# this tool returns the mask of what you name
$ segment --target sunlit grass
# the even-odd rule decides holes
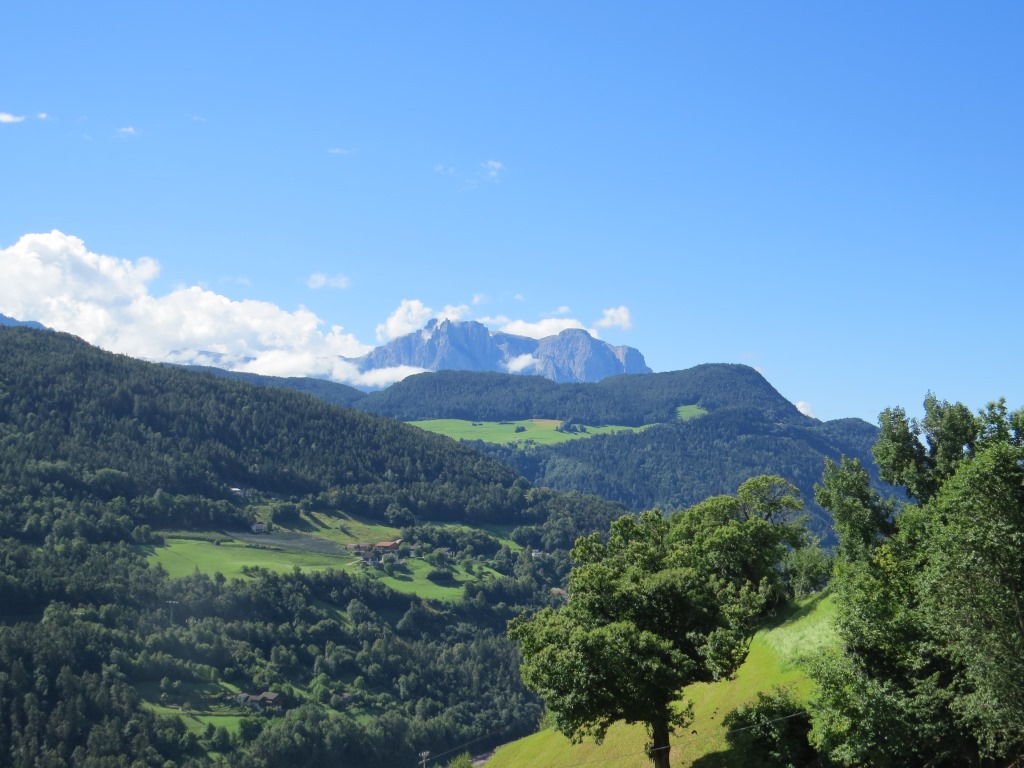
[[[556,444],[597,435],[626,431],[641,431],[651,425],[639,427],[615,426],[585,426],[586,432],[562,432],[557,430],[563,421],[546,419],[534,419],[506,422],[484,422],[453,419],[435,419],[409,422],[413,425],[425,430],[445,435],[456,439],[473,440],[501,444],[508,444],[530,440],[536,443],[545,445]]]

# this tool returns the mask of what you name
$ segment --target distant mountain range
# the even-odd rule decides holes
[[[352,359],[362,372],[401,366],[410,366],[428,371],[455,370],[539,375],[559,383],[596,382],[614,375],[652,373],[641,353],[633,347],[611,345],[592,336],[583,329],[568,329],[554,336],[537,339],[500,332],[492,332],[480,322],[471,321],[431,320],[423,329],[397,338],[359,358]]]

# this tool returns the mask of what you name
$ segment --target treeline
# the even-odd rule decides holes
[[[190,370],[208,373],[214,376],[242,381],[255,386],[290,389],[314,396],[323,401],[333,405],[349,407],[366,396],[366,393],[351,386],[327,380],[307,377],[277,377],[237,371],[230,371],[210,366],[190,365],[184,367]]]
[[[675,420],[677,408],[684,405],[698,405],[707,410],[738,406],[756,409],[772,420],[798,423],[811,421],[780,395],[753,369],[743,365],[708,364],[677,372],[618,376],[587,384],[558,384],[542,377],[480,372],[444,371],[413,376],[355,402],[355,408],[405,421],[441,418],[490,421],[515,420],[534,418],[570,420],[580,424],[637,426]]]

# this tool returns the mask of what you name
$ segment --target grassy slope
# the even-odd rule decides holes
[[[600,434],[607,434],[619,431],[639,431],[647,427],[601,426],[588,426],[586,432],[570,433],[560,432],[556,429],[562,422],[558,420],[540,419],[532,419],[510,422],[478,422],[455,419],[436,419],[430,420],[408,422],[416,427],[457,439],[476,440],[493,443],[506,444],[530,440],[540,444],[550,445]],[[516,427],[523,427],[523,431],[516,432]]]
[[[172,532],[166,532],[164,546],[145,548],[150,563],[160,563],[172,578],[180,578],[198,571],[211,576],[218,572],[229,578],[244,578],[243,567],[258,567],[279,573],[290,572],[296,567],[303,571],[333,568],[363,572],[378,579],[399,592],[418,595],[427,599],[460,600],[466,583],[500,577],[498,573],[481,563],[474,564],[474,573],[468,573],[461,564],[452,563],[453,579],[450,584],[438,584],[425,577],[434,566],[413,557],[391,577],[379,569],[361,567],[358,554],[339,556],[292,548],[270,536],[260,537],[260,546],[225,540],[215,546],[213,539],[229,537],[215,533],[201,537],[185,532],[180,539]],[[290,528],[277,527],[283,531],[300,533],[340,544],[359,543],[368,544],[393,539],[400,533],[398,528],[370,523],[342,513],[331,515],[318,512],[303,513],[301,521]],[[521,547],[504,537],[508,532],[502,527],[492,527],[491,534],[515,551]],[[444,527],[469,528],[465,525],[444,523]],[[269,510],[257,516],[269,519]]]
[[[408,422],[414,426],[460,440],[478,440],[491,443],[508,444],[529,440],[540,444],[551,445],[591,436],[626,431],[637,432],[655,425],[635,427],[610,425],[602,426],[586,426],[586,432],[567,433],[556,430],[563,422],[551,419],[530,419],[518,421],[492,422],[470,421],[458,419],[434,419]],[[690,420],[707,412],[698,405],[685,405],[677,408],[677,418],[682,421]],[[522,427],[522,431],[516,432],[517,427]]]
[[[804,662],[816,651],[837,641],[832,624],[833,604],[830,595],[817,595],[802,602],[754,636],[746,660],[733,680],[688,686],[686,696],[694,702],[694,721],[672,738],[672,766],[689,766],[698,761],[701,768],[727,768],[753,765],[750,756],[733,754],[728,751],[721,720],[733,709],[754,699],[758,691],[767,691],[777,686],[791,686],[798,696],[805,698],[811,694],[811,684],[803,668]],[[619,724],[611,729],[603,745],[599,746],[589,742],[573,746],[562,734],[547,730],[501,747],[487,764],[488,768],[567,768],[590,763],[612,765],[618,768],[649,768],[650,762],[643,751],[647,738],[643,727]]]
[[[303,570],[322,570],[328,568],[346,568],[355,563],[355,558],[344,559],[328,555],[271,549],[262,549],[231,542],[215,545],[209,542],[168,538],[165,546],[149,548],[150,561],[161,563],[171,578],[178,578],[192,574],[196,570],[208,574],[219,572],[229,578],[241,577],[243,566],[258,567],[277,572],[289,572],[296,566]]]

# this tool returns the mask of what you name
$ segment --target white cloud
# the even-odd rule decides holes
[[[439,174],[446,175],[450,175],[455,173],[456,169],[451,166],[447,166],[441,163],[439,163],[434,166],[434,171]]]
[[[571,308],[566,305],[562,305],[555,310],[551,315],[567,315],[571,313]]]
[[[439,321],[447,319],[456,322],[462,320],[470,311],[470,306],[463,304],[459,305],[446,305],[444,309],[433,316]]]
[[[485,176],[492,181],[498,181],[499,173],[506,169],[502,162],[493,160],[489,160],[481,164],[481,166],[484,170]]]
[[[795,404],[798,410],[803,414],[810,417],[816,418],[813,408],[811,404],[805,401],[800,401]]]
[[[418,300],[409,300],[403,299],[399,305],[384,323],[377,325],[376,332],[378,341],[385,342],[422,328],[433,315],[433,311]]]
[[[479,305],[487,302],[488,300],[486,294],[475,294],[472,298],[472,305]]]
[[[326,287],[340,289],[344,289],[349,287],[349,279],[345,276],[340,274],[331,276],[323,273],[314,273],[307,278],[307,286],[312,289],[318,289]]]
[[[396,367],[371,370],[359,375],[352,383],[362,386],[380,388],[388,386],[411,375],[426,372],[426,369],[409,366],[398,366]]]
[[[233,301],[206,288],[182,286],[162,297],[149,293],[149,283],[159,274],[159,266],[153,259],[141,258],[134,262],[90,252],[81,239],[57,232],[25,235],[13,246],[0,250],[0,312],[21,319],[36,320],[47,326],[75,334],[104,349],[146,359],[185,362],[213,362],[224,367],[280,375],[331,375],[345,371],[337,357],[358,357],[371,350],[338,325],[325,330],[318,316],[303,308],[290,312],[266,301]]]
[[[573,328],[587,330],[581,322],[575,319],[567,318],[547,318],[534,323],[521,320],[512,321],[504,325],[501,330],[507,333],[538,339],[556,335],[562,331]],[[596,337],[594,330],[588,331]]]
[[[604,310],[602,318],[596,322],[597,327],[605,328],[618,327],[628,331],[632,326],[632,322],[630,312],[626,306],[623,305],[618,307]]]
[[[521,302],[526,300],[524,295],[520,293],[516,293],[513,297],[515,301],[517,301]]]
[[[509,373],[520,373],[533,367],[537,364],[538,360],[530,354],[528,353],[512,358],[504,365]]]
[[[37,119],[43,120],[47,120],[49,117],[47,113],[43,112],[36,114]]]
[[[4,112],[0,112],[0,123],[17,123],[21,122],[26,118],[23,116],[19,116]]]
[[[138,135],[138,131],[132,126],[117,128],[116,131],[117,135],[124,137],[133,136]]]
[[[327,153],[334,155],[346,155],[351,154],[351,150],[335,147],[331,147],[333,148],[328,148]]]

